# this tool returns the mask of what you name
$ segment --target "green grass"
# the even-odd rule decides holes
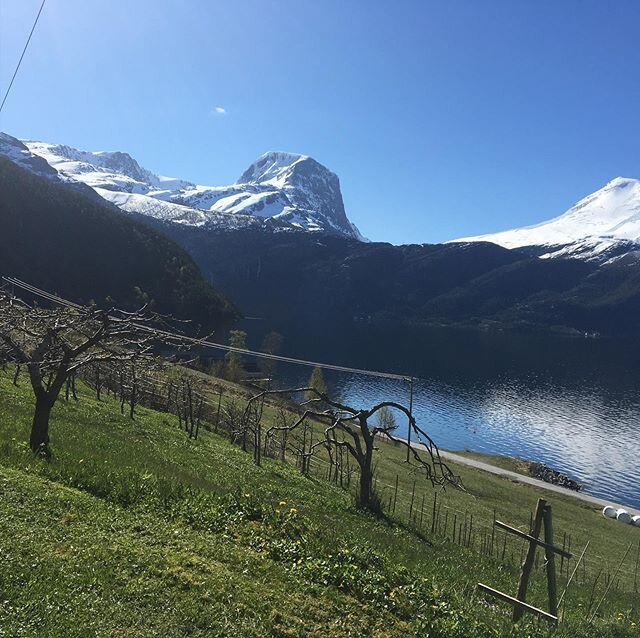
[[[441,525],[446,511],[450,530],[455,516],[458,523],[466,516],[474,515],[474,527],[479,535],[483,531],[490,533],[494,517],[526,531],[538,498],[545,498],[552,507],[556,544],[571,543],[571,550],[577,558],[588,540],[590,545],[585,559],[587,580],[593,580],[602,569],[606,575],[614,572],[629,545],[634,544],[617,578],[629,593],[634,593],[634,572],[636,568],[640,541],[640,529],[603,518],[600,508],[584,501],[513,481],[459,464],[449,464],[461,479],[466,491],[449,489],[438,494],[437,499],[441,506],[440,519]],[[406,450],[385,444],[378,467],[379,485],[384,485],[385,495],[392,496],[395,486],[395,477],[398,476],[399,494],[396,515],[406,521],[414,482],[418,496],[414,500],[419,506],[424,492],[429,523],[433,502],[433,491],[418,486],[424,485],[416,468],[406,466]],[[509,536],[507,540],[507,552],[509,557],[513,551],[515,562],[520,562],[521,541]],[[518,472],[519,461],[497,456],[495,465]],[[636,582],[640,587],[640,572]],[[581,567],[578,578],[584,575]],[[540,563],[540,576],[543,571]]]
[[[198,441],[189,440],[171,415],[140,408],[135,422],[120,414],[118,405],[109,397],[97,403],[88,389],[80,388],[80,402],[59,402],[54,411],[51,431],[53,456],[49,462],[34,459],[26,446],[32,398],[25,381],[17,388],[0,372],[0,637],[171,636],[471,636],[547,636],[547,627],[530,618],[512,630],[506,607],[486,602],[474,592],[478,580],[513,593],[517,582],[517,568],[431,534],[428,521],[420,534],[407,523],[406,510],[414,479],[430,505],[434,494],[402,460],[404,451],[381,443],[378,486],[393,485],[397,474],[400,489],[395,517],[379,520],[356,511],[351,494],[317,477],[303,478],[294,467],[268,458],[257,468],[250,456],[221,437],[202,430]],[[491,522],[494,510],[508,522],[525,526],[539,491],[460,466],[459,471],[469,492],[439,492],[437,500],[450,508]],[[579,585],[570,591],[566,619],[557,636],[634,636],[638,615],[638,594],[612,590],[592,627],[582,622],[592,588]],[[639,538],[638,530],[610,523],[584,504],[552,496],[556,534],[571,530],[577,547],[588,536],[603,559],[615,563],[616,547]],[[544,583],[539,570],[532,581],[530,601],[544,605]]]

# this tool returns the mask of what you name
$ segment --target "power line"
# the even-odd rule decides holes
[[[3,99],[0,105],[0,113],[1,113],[12,87],[20,67],[29,45],[39,19],[44,7],[46,0],[42,0],[42,2],[23,50]]]
[[[411,381],[411,376],[349,367],[333,364],[312,361],[244,349],[218,343],[177,334],[172,332],[144,326],[139,326],[158,335],[180,339],[207,348],[232,352],[248,356],[309,367],[316,367],[329,370],[382,378],[394,379],[404,381]],[[38,296],[54,303],[75,309],[81,309],[81,306],[13,277],[2,277],[3,281],[10,285],[20,288],[31,294]]]

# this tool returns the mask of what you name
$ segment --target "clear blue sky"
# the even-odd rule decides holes
[[[640,177],[640,2],[619,0],[426,0],[385,2],[374,0],[49,0],[0,122],[0,129],[17,136],[60,142],[91,150],[126,150],[150,170],[209,184],[233,182],[253,159],[268,149],[308,153],[339,174],[348,214],[369,238],[397,243],[432,242],[541,221],[559,213],[617,175]],[[0,0],[0,87],[4,90],[41,0]]]

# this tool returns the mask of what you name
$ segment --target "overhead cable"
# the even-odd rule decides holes
[[[404,381],[411,381],[411,376],[356,368],[334,364],[312,361],[251,350],[218,343],[203,339],[189,337],[161,329],[144,326],[139,326],[158,335],[179,339],[202,347],[245,355],[259,358],[309,367],[374,377],[393,379]],[[13,277],[2,277],[2,280],[11,285],[22,289],[29,293],[60,305],[75,309],[82,309],[79,305]]]
[[[40,8],[37,14],[31,30],[11,79],[1,104],[0,105],[0,113],[1,113],[6,102],[25,55],[28,48],[37,24],[44,7],[46,0],[42,0]]]

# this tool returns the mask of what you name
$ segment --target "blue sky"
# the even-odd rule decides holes
[[[64,143],[91,150],[125,150],[150,170],[209,184],[233,182],[253,159],[267,150],[287,150],[311,155],[339,174],[348,215],[369,238],[397,243],[438,241],[542,221],[561,212],[617,175],[640,178],[640,47],[638,37],[640,2],[587,0],[458,0],[385,2],[376,0],[49,0],[0,121],[0,129],[17,136]],[[3,93],[41,0],[0,0],[0,84]]]

